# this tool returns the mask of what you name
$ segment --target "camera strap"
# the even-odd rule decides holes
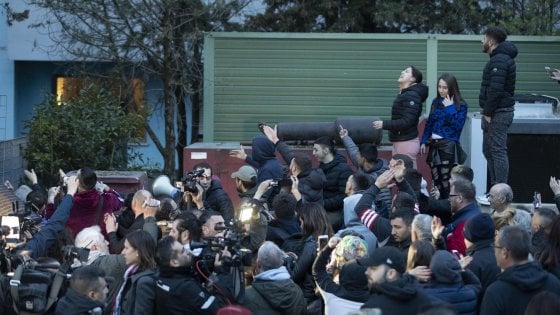
[[[59,269],[58,271],[57,271],[51,286],[47,303],[46,310],[49,310],[52,305],[58,300],[58,297],[60,290],[65,278],[66,278],[66,274]]]
[[[104,193],[100,194],[100,199],[97,206],[96,216],[95,225],[99,225],[99,220],[100,222],[101,214],[103,209],[104,197]]]
[[[17,304],[19,300],[19,286],[23,271],[23,263],[16,268],[14,275],[10,281],[10,289],[12,297],[13,306],[16,313],[18,313],[18,309]]]

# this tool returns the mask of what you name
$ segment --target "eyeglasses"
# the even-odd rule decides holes
[[[449,198],[454,197],[461,196],[458,194],[449,194],[448,196]]]

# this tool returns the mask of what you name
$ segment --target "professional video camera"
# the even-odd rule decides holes
[[[76,259],[82,263],[83,263],[87,262],[89,257],[90,249],[84,248],[76,247],[72,245],[67,245],[63,247],[64,256],[63,254],[64,259],[65,260],[63,261],[70,262],[71,265],[75,258]]]
[[[201,249],[200,254],[201,255],[195,256],[195,260],[204,268],[204,272],[210,273],[214,268],[214,264],[216,256],[222,253],[226,248],[231,255],[232,256],[223,256],[220,258],[224,266],[229,267],[251,266],[252,255],[251,251],[242,246],[242,240],[243,234],[242,227],[237,223],[226,226],[216,226],[215,231],[225,231],[225,237],[209,237],[203,238],[201,242],[191,242],[190,245],[191,250]]]
[[[203,176],[204,174],[204,169],[197,169],[199,170],[195,170],[185,173],[185,174],[182,179],[182,183],[183,191],[187,191],[197,195],[198,192],[198,188],[197,186],[198,182],[198,178]]]
[[[249,203],[242,206],[233,221],[224,226],[216,225],[213,230],[220,231],[224,231],[224,236],[203,238],[201,243],[190,242],[190,246],[195,262],[195,269],[202,279],[208,280],[210,274],[217,269],[214,264],[219,254],[222,266],[221,270],[217,270],[219,274],[226,275],[227,282],[231,284],[231,292],[235,301],[241,301],[244,295],[245,279],[244,268],[252,265],[252,252],[243,246],[244,240],[246,233],[245,226],[252,220],[259,216],[262,207]],[[226,248],[230,255],[221,255]],[[226,267],[227,271],[223,268]]]

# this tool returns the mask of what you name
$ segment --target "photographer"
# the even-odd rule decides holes
[[[107,301],[107,294],[108,290],[104,272],[100,268],[92,266],[87,266],[75,270],[72,274],[70,282],[70,287],[66,292],[65,296],[58,301],[55,314],[58,315],[68,315],[66,314],[78,315],[101,314],[104,307]]]
[[[195,165],[194,169],[196,185],[194,190],[187,189],[183,196],[183,201],[189,204],[192,200],[192,205],[201,211],[207,209],[211,209],[219,212],[226,221],[226,222],[230,222],[233,217],[234,213],[233,205],[229,197],[223,188],[219,180],[212,179],[212,167],[207,163],[202,162]],[[198,171],[202,171],[201,175],[196,175]]]
[[[131,232],[138,230],[143,230],[147,232],[153,237],[156,242],[161,235],[161,232],[157,226],[155,217],[156,213],[159,208],[159,201],[153,199],[151,193],[145,190],[138,190],[134,195],[131,205],[131,209],[135,216],[135,218],[131,226],[127,229],[123,228],[118,225],[116,216],[112,213],[106,213],[104,220],[106,226],[107,236],[110,246],[111,253],[116,254],[120,254],[124,246],[124,238]]]
[[[70,211],[73,206],[74,198],[78,188],[78,179],[74,176],[70,176],[67,182],[67,192],[62,201],[46,224],[40,227],[40,230],[36,233],[33,236],[21,249],[26,251],[29,250],[31,259],[44,256],[47,250],[55,241],[59,233],[63,231],[68,219],[70,215]],[[52,190],[55,194],[59,188],[58,187]]]
[[[157,248],[157,257],[159,265],[159,273],[156,283],[156,313],[169,315],[178,314],[198,314],[202,315],[211,314],[215,314],[221,306],[226,305],[221,297],[210,293],[202,286],[197,277],[194,267],[194,259],[190,250],[185,248],[171,236],[168,236],[159,241]]]

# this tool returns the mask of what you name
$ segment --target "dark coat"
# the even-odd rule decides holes
[[[402,277],[395,281],[387,282],[377,285],[367,302],[362,307],[362,309],[375,308],[379,308],[383,315],[417,314],[420,308],[431,304],[430,299],[419,285],[417,281],[414,277],[404,273]]]
[[[500,314],[515,315],[523,315],[532,297],[543,291],[549,291],[556,294],[560,294],[560,283],[558,279],[541,268],[538,262],[530,262],[510,267],[505,270],[498,276],[496,281],[489,286],[483,298],[481,306],[481,315],[496,315]]]
[[[58,315],[87,315],[91,314],[90,311],[96,309],[96,308],[103,309],[103,304],[99,302],[92,300],[85,296],[80,294],[71,288],[68,288],[65,295],[57,302],[55,314]]]
[[[293,281],[299,285],[302,289],[304,296],[307,300],[309,302],[316,299],[315,290],[315,283],[312,274],[312,267],[317,255],[317,242],[312,235],[307,237],[303,241],[303,249],[301,254],[296,261],[293,270],[290,270]]]
[[[516,65],[514,59],[518,53],[516,46],[510,42],[504,41],[497,46],[490,54],[490,59],[486,64],[483,71],[482,79],[479,97],[479,104],[482,109],[482,114],[488,116],[492,117],[496,110],[506,108],[511,108],[515,102],[513,98],[515,89],[516,77]]]
[[[222,299],[218,296],[210,294],[201,284],[199,280],[194,275],[194,271],[189,267],[160,267],[159,273],[156,283],[156,299],[157,303],[156,308],[156,314],[176,315],[189,314],[197,314],[202,315],[211,314],[215,314],[219,308],[225,305]]]
[[[298,184],[298,189],[302,197],[301,203],[317,202],[323,205],[323,189],[326,179],[322,169],[310,169],[305,171],[304,171],[297,175],[299,183]],[[282,141],[278,141],[276,144],[276,148],[283,158],[285,162],[289,164],[295,155],[289,145]]]
[[[423,84],[419,83],[410,86],[402,91],[396,98],[393,103],[391,111],[391,120],[383,120],[383,129],[388,130],[389,132],[389,138],[391,142],[405,141],[413,139],[418,137],[418,128],[419,118],[422,112],[423,103],[428,96],[428,87]]]
[[[303,233],[298,221],[295,217],[291,219],[276,219],[269,222],[267,230],[266,239],[267,241],[271,241],[281,247],[283,242],[291,236]]]
[[[430,282],[424,286],[425,291],[434,303],[443,302],[450,304],[459,314],[468,315],[477,315],[478,294],[481,288],[480,282],[476,275],[469,270],[461,271],[461,266],[455,257],[447,251],[437,251],[432,258],[430,265],[431,275]]]
[[[90,265],[92,266],[96,266],[103,270],[107,277],[112,277],[113,281],[109,287],[109,291],[107,297],[108,304],[105,309],[104,314],[111,314],[113,307],[113,302],[116,297],[121,286],[123,281],[124,274],[126,270],[126,266],[124,258],[122,255],[118,254],[119,255],[107,255],[101,256],[94,260]]]
[[[274,276],[270,279],[259,279],[259,275],[257,275],[252,285],[246,289],[243,305],[247,307],[252,311],[254,315],[282,315],[286,314],[294,315],[305,314],[306,308],[306,304],[300,288],[290,279],[284,276],[280,279],[275,280]],[[284,267],[279,267],[279,273],[286,273]]]
[[[324,204],[323,195],[323,189],[326,178],[321,169],[311,169],[301,173],[297,176],[299,181],[298,185],[298,189],[300,193],[302,198],[300,203],[308,203],[313,202],[318,203],[322,205]]]
[[[481,283],[481,298],[488,287],[488,286],[494,282],[501,271],[497,264],[493,246],[494,239],[489,240],[483,240],[475,242],[471,247],[467,248],[467,255],[471,256],[472,260],[467,268],[473,272],[477,276]]]
[[[116,232],[112,232],[108,233],[106,238],[108,239],[110,252],[112,254],[120,254],[124,247],[124,242],[126,235],[134,231],[143,230],[149,233],[152,237],[156,243],[161,238],[162,234],[161,229],[157,226],[157,222],[155,221],[155,217],[150,217],[144,218],[144,214],[140,214],[134,218],[134,220],[131,225],[127,228],[122,228],[119,225]]]
[[[343,206],[343,201],[346,196],[345,193],[346,184],[348,177],[353,173],[345,158],[339,153],[334,151],[334,159],[328,163],[321,163],[319,166],[323,172],[326,178],[326,182],[324,183],[323,190],[324,207],[327,212],[342,212]]]
[[[155,297],[155,277],[156,273],[154,269],[149,269],[137,273],[128,278],[122,293],[121,315],[151,315],[155,313],[156,302]]]
[[[218,180],[212,180],[209,188],[205,192],[203,197],[204,203],[204,207],[207,209],[211,209],[218,212],[222,214],[225,222],[229,222],[233,218],[234,212],[233,205],[231,200],[223,188],[221,184]]]

